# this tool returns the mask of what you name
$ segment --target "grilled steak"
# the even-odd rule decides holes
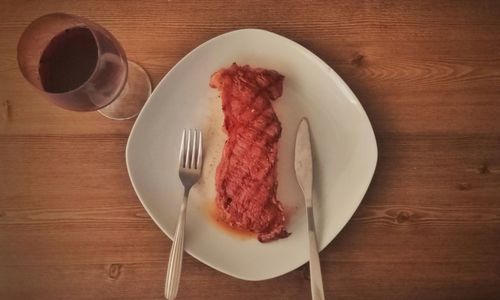
[[[222,157],[216,172],[216,206],[218,219],[237,229],[252,231],[258,234],[259,241],[266,242],[285,237],[289,235],[284,226],[285,218],[282,205],[276,197],[277,185],[277,144],[281,134],[281,124],[272,107],[271,102],[281,96],[284,76],[275,71],[234,64],[227,68],[222,69],[213,74],[210,81],[210,86],[220,91],[224,116],[224,128],[227,133],[228,137],[224,146]]]

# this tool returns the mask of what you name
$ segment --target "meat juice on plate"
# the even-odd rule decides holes
[[[215,199],[203,205],[205,206],[206,214],[209,220],[220,229],[232,236],[242,240],[252,239],[256,239],[258,234],[254,232],[233,227],[226,223],[218,217],[217,209],[215,203]]]

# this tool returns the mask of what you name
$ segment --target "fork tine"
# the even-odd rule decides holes
[[[191,158],[191,163],[190,168],[196,169],[196,165],[195,156],[197,148],[197,129],[194,129],[193,137],[193,141],[192,145],[193,145],[191,153],[190,152]]]
[[[185,155],[184,151],[185,147],[185,136],[186,130],[184,129],[182,133],[181,144],[181,145],[179,153],[179,166],[181,169],[184,165],[185,161]]]
[[[186,166],[185,164],[184,168],[191,168],[191,129],[189,129],[188,132],[188,147],[186,151]]]
[[[198,150],[197,161],[197,168],[201,169],[202,157],[202,132],[200,129],[199,134]]]

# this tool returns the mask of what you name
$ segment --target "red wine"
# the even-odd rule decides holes
[[[125,85],[127,76],[127,62],[125,54],[118,42],[113,38],[111,34],[99,26],[91,27],[78,26],[69,28],[54,36],[43,51],[39,61],[38,72],[42,89],[49,94],[51,100],[63,108],[79,111],[90,111],[99,109],[111,103],[120,93]]]
[[[88,28],[82,27],[76,27],[67,29],[53,38],[43,52],[39,65],[39,73],[41,82],[44,90],[50,93],[63,93],[68,92],[77,88],[84,84],[91,76],[96,66],[98,57],[98,50],[96,41],[92,33]]]

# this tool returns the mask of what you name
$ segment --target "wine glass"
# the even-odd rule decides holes
[[[138,114],[151,92],[151,82],[145,70],[137,64],[127,60],[124,50],[116,39],[104,28],[82,17],[61,13],[52,13],[38,18],[25,29],[18,43],[17,52],[18,63],[23,76],[54,103],[63,108],[76,111],[93,111],[97,110],[103,115],[111,119],[120,120],[132,118]]]

